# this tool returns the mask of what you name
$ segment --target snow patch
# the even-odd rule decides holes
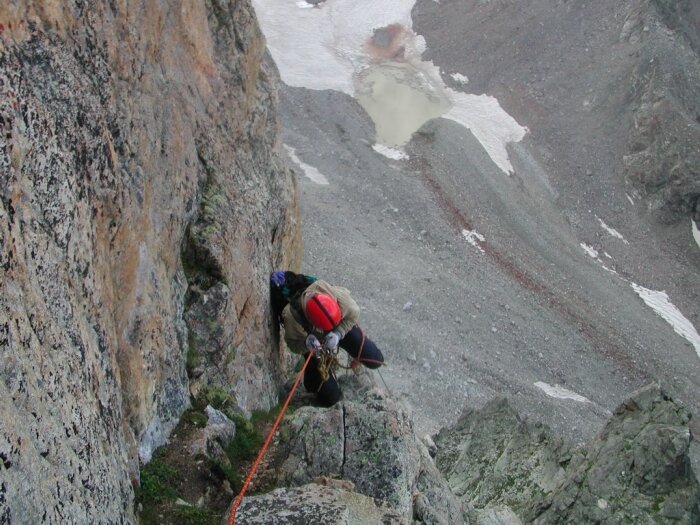
[[[372,147],[373,150],[388,158],[395,160],[406,160],[410,157],[403,151],[399,149],[392,148],[379,144],[374,144]]]
[[[700,358],[700,335],[692,324],[669,300],[669,298],[665,291],[656,291],[650,290],[634,283],[630,283],[634,290],[642,299],[642,300],[673,327],[674,331],[683,337],[691,343]]]
[[[534,385],[545,392],[550,397],[561,399],[569,399],[585,403],[591,401],[586,398],[574,392],[557,385],[553,386],[543,382],[534,382]]]
[[[284,147],[292,161],[294,161],[302,170],[307,177],[316,184],[323,185],[328,185],[329,183],[328,179],[316,168],[307,164],[300,160],[296,153],[295,148],[284,144]]]
[[[506,147],[508,143],[521,141],[528,129],[521,126],[508,114],[501,108],[496,98],[485,95],[474,95],[461,93],[447,88],[448,97],[452,100],[453,105],[443,117],[454,121],[469,129],[484,148],[496,165],[506,174],[512,174],[514,169],[510,161]]]
[[[610,268],[603,264],[602,263],[602,268],[606,271],[613,274],[618,275],[618,272],[615,270]]]
[[[466,84],[470,81],[469,80],[467,76],[460,73],[454,73],[450,75],[453,80],[460,84]]]
[[[697,223],[692,219],[691,220],[693,237],[700,248],[700,230],[698,227]]]
[[[628,194],[626,194],[626,196],[629,202],[633,205],[634,205],[634,201],[632,197]]]
[[[283,81],[291,86],[320,90],[333,89],[354,96],[368,87],[361,84],[361,73],[377,62],[377,58],[369,55],[369,44],[377,29],[397,24],[406,29],[400,43],[403,50],[402,65],[411,67],[425,77],[425,83],[446,96],[451,107],[443,116],[469,128],[498,167],[507,174],[514,172],[506,148],[507,143],[520,141],[528,131],[502,109],[495,98],[485,95],[469,95],[449,89],[444,85],[438,69],[430,62],[422,62],[421,57],[426,48],[425,40],[412,31],[411,11],[416,0],[384,0],[380,2],[349,0],[336,0],[319,4],[310,9],[308,2],[289,0],[252,0],[257,16],[266,38],[269,49],[278,67]],[[398,63],[384,57],[385,63]]]
[[[602,228],[607,231],[610,235],[621,240],[626,244],[630,243],[616,230],[608,226],[603,220],[598,217],[597,218]]]
[[[478,249],[481,253],[485,253],[484,249],[482,248],[481,243],[485,243],[485,237],[476,231],[472,230],[463,229],[462,234],[467,242],[471,245]]]
[[[583,243],[580,243],[580,245],[585,252],[591,257],[595,259],[597,259],[599,255],[597,250]]]

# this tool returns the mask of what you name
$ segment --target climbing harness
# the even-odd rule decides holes
[[[274,435],[302,377],[313,355],[310,351],[303,366],[299,372],[293,385],[264,443],[253,464],[249,473],[244,482],[242,487],[233,504],[228,519],[228,525],[234,525],[235,521],[236,512],[241,503],[247,489]]]

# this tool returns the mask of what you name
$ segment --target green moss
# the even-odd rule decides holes
[[[210,385],[206,387],[205,393],[205,397],[209,405],[218,410],[225,412],[233,406],[233,401],[227,391],[223,388]]]
[[[226,199],[220,192],[220,188],[216,185],[209,185],[207,189],[202,201],[202,209],[205,215],[210,215],[212,214],[225,203]]]
[[[268,411],[260,410],[253,410],[250,421],[254,427],[260,427],[260,426],[268,423],[272,423],[275,419],[279,411],[280,407],[279,404],[272,409]],[[289,413],[289,410],[286,411]]]
[[[662,495],[657,495],[653,503],[651,508],[653,513],[657,513],[658,514],[660,512],[664,502],[666,498]]]
[[[179,525],[218,525],[220,522],[220,518],[213,512],[206,509],[190,506],[182,506],[173,511]]]
[[[276,417],[279,410],[279,405],[269,411],[257,410],[252,411],[250,420],[238,414],[233,415],[233,420],[236,426],[236,432],[234,438],[225,446],[225,451],[231,466],[219,465],[226,475],[234,491],[239,491],[246,474],[248,463],[256,457],[264,441],[263,429],[267,429],[271,423]]]
[[[236,425],[236,432],[234,437],[224,449],[231,465],[230,467],[220,465],[227,477],[231,485],[234,492],[238,492],[242,485],[245,475],[243,465],[247,462],[255,458],[264,440],[259,431],[252,422],[239,415],[235,415],[233,419]]]
[[[140,473],[141,481],[139,488],[137,490],[137,498],[144,508],[164,501],[176,499],[177,495],[175,487],[179,473],[175,468],[164,462],[162,458],[158,456],[154,456],[150,462],[144,466]]]
[[[230,345],[227,351],[226,357],[225,359],[225,363],[227,366],[231,364],[235,358],[236,356],[237,351],[237,347],[234,345]]]
[[[181,419],[187,424],[193,427],[202,428],[206,427],[208,420],[208,416],[201,411],[197,410],[187,410],[183,415]]]

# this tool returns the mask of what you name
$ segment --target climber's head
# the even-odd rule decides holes
[[[322,331],[329,331],[335,329],[341,321],[342,317],[341,310],[335,298],[330,295],[322,293],[316,293],[307,299],[304,305],[304,311],[307,318],[314,327]]]

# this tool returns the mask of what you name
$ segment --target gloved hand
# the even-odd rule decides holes
[[[275,271],[270,274],[270,280],[271,284],[275,286],[280,287],[285,284],[286,279],[285,278],[285,272],[283,271],[277,270],[279,271]]]
[[[305,341],[305,346],[308,352],[321,352],[322,348],[321,344],[317,338],[314,334],[309,334]]]
[[[340,339],[342,339],[341,333],[337,330],[334,330],[326,334],[324,341],[323,347],[327,350],[335,350],[339,343]]]

